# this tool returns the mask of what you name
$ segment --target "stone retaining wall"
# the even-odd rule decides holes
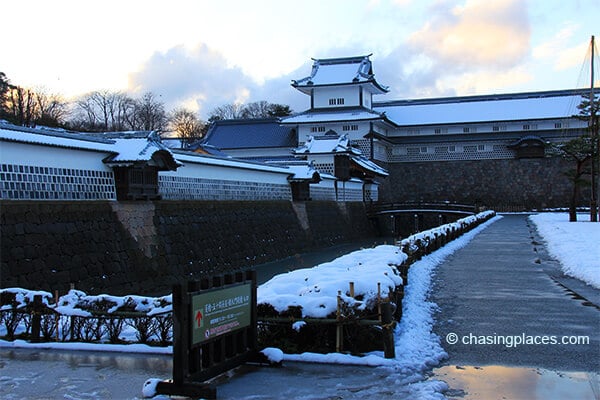
[[[391,173],[380,188],[380,201],[389,202],[442,201],[446,200],[466,204],[476,204],[499,210],[521,211],[521,209],[529,209],[549,207],[568,207],[573,185],[564,173],[573,168],[573,163],[559,158],[542,158],[540,159],[517,159],[425,162],[389,164],[385,166]],[[581,205],[589,205],[589,188],[582,188]]]
[[[375,228],[367,218],[363,203],[308,202],[295,204],[287,201],[240,202],[180,201],[134,202],[17,202],[3,201],[0,205],[2,227],[0,241],[0,286],[65,292],[71,285],[92,294],[107,292],[116,295],[132,294],[161,295],[170,292],[172,284],[209,273],[218,273],[245,268],[327,246],[376,236]]]

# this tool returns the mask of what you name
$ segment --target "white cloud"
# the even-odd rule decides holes
[[[179,45],[164,52],[155,52],[136,72],[129,74],[129,91],[136,93],[150,91],[159,96],[168,108],[183,107],[199,112],[205,120],[213,109],[224,104],[243,103],[264,100],[273,103],[287,104],[296,111],[301,111],[309,107],[308,97],[297,93],[290,85],[291,79],[296,79],[310,72],[309,64],[303,64],[300,69],[290,74],[258,83],[239,68],[230,65],[222,54],[204,44],[200,44],[191,49]]]
[[[411,35],[408,42],[414,49],[424,53],[444,64],[450,69],[465,68],[470,68],[474,66],[497,67],[501,68],[513,66],[520,61],[528,54],[530,31],[525,3],[517,0],[470,0],[462,5],[457,6],[444,2],[439,2],[432,9],[434,13],[431,19],[426,22],[422,28]]]
[[[183,46],[176,46],[164,52],[157,52],[145,62],[139,70],[129,75],[129,87],[131,91],[138,92],[151,91],[160,96],[169,108],[181,105],[183,101],[188,108],[194,102],[198,111],[204,114],[221,104],[233,102],[238,99],[239,95],[255,84],[239,68],[229,67],[226,60],[221,53],[202,44],[188,50]]]
[[[500,92],[504,88],[525,83],[531,76],[524,69],[530,52],[530,25],[524,3],[514,0],[467,1],[461,2],[441,0],[429,5],[429,15],[421,27],[408,36],[405,42],[397,44],[393,51],[381,58],[377,58],[376,73],[380,82],[391,86],[390,98],[406,98],[461,95],[490,92]]]
[[[583,44],[598,25],[590,10],[598,0],[578,0],[574,2],[559,0],[327,0],[305,0],[299,3],[264,0],[251,1],[225,0],[216,1],[176,0],[117,1],[32,0],[7,2],[3,10],[8,15],[26,15],[26,25],[24,17],[3,19],[3,31],[17,33],[18,40],[6,40],[0,51],[0,66],[13,83],[26,86],[42,85],[68,96],[94,90],[152,90],[169,106],[183,104],[193,106],[205,115],[216,106],[241,100],[252,101],[265,100],[289,105],[298,112],[309,107],[308,97],[290,88],[290,80],[305,76],[310,72],[311,57],[324,58],[373,53],[374,69],[380,82],[391,87],[392,93],[377,99],[393,99],[426,95],[468,94],[463,91],[502,90],[512,75],[523,86],[527,75],[533,75],[539,86],[524,90],[570,87],[557,81],[559,76],[576,75],[580,65]]]
[[[436,81],[437,88],[442,92],[452,90],[462,94],[487,94],[498,93],[501,88],[512,88],[530,81],[532,78],[531,74],[522,66],[518,66],[504,71],[479,71],[467,72]]]
[[[533,56],[535,59],[552,62],[554,71],[562,71],[576,67],[580,67],[584,59],[585,54],[589,49],[589,41],[580,41],[574,45],[573,42],[578,39],[576,35],[580,28],[580,24],[568,21],[564,25],[561,29],[557,31],[555,35],[551,37],[546,41],[536,46],[533,50]]]

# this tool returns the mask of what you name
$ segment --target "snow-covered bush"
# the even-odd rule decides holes
[[[42,299],[42,308],[35,311],[41,314],[40,332],[43,340],[57,339],[64,341],[107,341],[111,343],[120,343],[134,341],[145,343],[156,342],[166,346],[172,338],[172,296],[153,297],[135,296],[88,295],[80,290],[71,290],[56,301],[50,293],[19,288],[0,289],[0,336],[11,340],[18,336],[29,337],[31,333],[31,319],[34,296],[40,295]]]

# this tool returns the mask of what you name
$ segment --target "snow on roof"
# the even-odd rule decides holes
[[[2,123],[0,127],[0,140],[26,143],[103,152],[110,155],[106,162],[113,165],[128,164],[138,161],[150,161],[155,153],[169,154],[173,160],[169,160],[171,167],[181,166],[183,162],[239,168],[280,173],[290,175],[291,171],[284,167],[233,159],[226,157],[218,157],[188,152],[172,150],[160,142],[158,135],[153,133],[146,138],[138,138],[133,135],[125,135],[131,139],[123,138],[107,139],[100,137],[89,136],[81,133],[60,132],[21,127]]]
[[[579,113],[577,106],[581,101],[581,91],[571,90],[567,91],[561,91],[498,95],[462,97],[432,99],[383,102],[374,103],[374,109],[385,114],[391,121],[402,126],[468,123],[483,122],[545,119],[570,117]]]
[[[228,157],[222,157],[206,155],[187,151],[174,150],[173,152],[176,160],[183,163],[189,163],[210,165],[254,170],[261,171],[279,173],[290,175],[291,171],[287,168],[283,166],[279,166],[263,163],[244,160]]]
[[[313,183],[318,183],[321,179],[319,171],[317,171],[312,163],[300,165],[288,165],[287,167],[294,175],[289,179],[292,181],[296,180],[305,181],[313,181]]]
[[[26,143],[49,146],[61,147],[113,153],[116,152],[114,145],[115,141],[106,139],[92,137],[79,133],[72,133],[63,131],[29,128],[6,124],[0,124],[0,140]]]
[[[340,136],[332,130],[331,130],[322,136],[310,136],[304,145],[294,150],[294,154],[319,154],[342,153],[360,154],[360,151],[351,147],[349,141],[347,134]]]
[[[111,133],[112,139],[108,139],[103,135],[90,135],[83,133],[75,133],[63,131],[20,127],[12,125],[0,125],[0,140],[14,141],[28,143],[77,149],[81,149],[115,153],[111,160],[118,161],[130,161],[149,160],[154,151],[163,150],[170,152],[168,148],[160,142],[160,138],[154,133],[146,133],[143,138],[139,138],[139,133],[126,132],[120,137],[128,137],[126,138],[117,138],[118,136]]]
[[[371,171],[381,176],[388,176],[389,174],[387,170],[381,167],[375,163],[362,156],[355,156],[351,157],[352,161],[364,169]]]
[[[362,108],[351,109],[319,112],[309,111],[289,117],[282,118],[281,123],[284,124],[312,123],[334,122],[341,121],[362,121],[379,120],[385,118],[385,117],[381,112],[373,111]]]
[[[161,143],[157,136],[150,135],[148,138],[141,139],[137,138],[127,139],[115,139],[115,147],[118,151],[118,154],[110,158],[109,163],[113,164],[118,163],[142,161],[149,161],[157,151],[165,151],[173,156],[171,150],[165,145]]]
[[[386,93],[389,89],[385,86],[381,85],[376,81],[373,73],[371,60],[369,59],[370,55],[362,56],[341,58],[323,59],[313,59],[313,64],[310,76],[297,80],[292,81],[291,85],[305,92],[304,87],[364,83],[370,84],[374,93]]]
[[[87,136],[97,137],[101,138],[110,139],[122,139],[129,138],[127,139],[135,138],[142,139],[146,138],[155,131],[110,131],[108,132],[94,132],[86,133]]]

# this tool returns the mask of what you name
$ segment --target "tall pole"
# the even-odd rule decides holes
[[[594,95],[594,62],[595,38],[592,34],[591,41],[591,69],[590,100],[590,128],[591,150],[592,151],[591,158],[591,185],[590,208],[590,222],[598,222],[597,186],[597,172],[596,158],[600,157],[598,149],[597,127],[595,114]]]

